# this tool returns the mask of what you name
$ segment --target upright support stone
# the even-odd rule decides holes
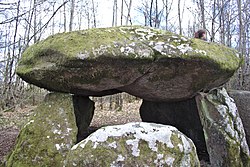
[[[88,128],[92,120],[94,113],[95,105],[93,101],[88,98],[90,97],[84,96],[74,95],[73,98],[74,111],[75,113],[77,128],[78,126],[77,142],[79,142],[83,139],[87,137],[88,133]]]
[[[195,99],[193,98],[185,101],[175,102],[155,102],[143,100],[143,102],[140,108],[140,114],[142,121],[147,122],[159,123],[162,124],[167,125],[171,125],[175,127],[190,138],[191,138],[195,145],[200,159],[202,159],[206,161],[208,161],[208,154],[206,150],[206,146],[202,127],[199,117]]]
[[[250,91],[234,90],[230,90],[228,93],[230,97],[231,97],[235,100],[237,108],[239,112],[240,116],[241,117],[244,128],[246,135],[246,137],[247,141],[249,147],[250,145]]]
[[[77,128],[75,122],[74,110],[72,100],[72,96],[70,95],[59,93],[52,93],[47,95],[44,102],[35,109],[35,114],[30,120],[22,129],[17,139],[16,144],[12,152],[8,157],[5,167],[28,167],[55,166],[55,167],[64,165],[66,157],[69,151],[76,141]]]
[[[209,93],[201,93],[196,96],[196,100],[205,136],[207,148],[210,158],[211,166],[220,167],[245,167],[250,166],[250,159],[248,146],[246,141],[244,129],[235,104],[233,99],[229,97],[225,89],[223,88],[221,89],[215,89]]]

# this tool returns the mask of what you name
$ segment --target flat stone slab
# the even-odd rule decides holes
[[[236,51],[225,46],[213,43],[209,43],[198,39],[191,39],[165,31],[141,26],[124,26],[120,27],[93,29],[57,34],[29,47],[24,53],[16,71],[21,78],[28,82],[38,86],[52,91],[63,92],[87,96],[101,96],[113,94],[120,92],[125,92],[143,99],[153,101],[171,101],[188,99],[195,96],[199,92],[203,90],[208,90],[223,84],[232,76],[239,66],[241,61]]]

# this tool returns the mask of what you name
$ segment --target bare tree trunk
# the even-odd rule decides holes
[[[14,38],[13,44],[12,57],[10,62],[9,71],[9,85],[10,87],[12,83],[13,75],[14,75],[12,69],[13,71],[13,65],[15,57],[16,43],[17,32],[18,30],[19,20],[20,4],[20,0],[18,2],[17,8],[16,21],[15,29]]]
[[[221,6],[220,4],[221,8],[220,17],[220,27],[219,25],[220,29],[220,40],[223,45],[225,45],[225,14],[224,9],[225,11],[224,7],[225,9],[224,4],[224,0],[221,1]]]
[[[158,0],[155,0],[155,11],[156,9],[155,14],[155,26],[153,27],[157,27],[157,25],[159,20],[158,16],[159,18],[158,13]]]
[[[123,25],[123,12],[124,8],[123,10],[124,6],[124,0],[122,0],[121,5],[121,25]]]
[[[153,27],[152,19],[153,5],[153,0],[151,0],[150,8],[149,17],[149,21],[150,27]]]
[[[93,27],[97,28],[96,27],[96,21],[95,8],[94,0],[92,0],[92,5],[93,19]]]
[[[66,5],[64,5],[63,8],[64,22],[64,32],[68,31],[67,30],[67,27],[66,29],[67,25],[67,21],[66,10]],[[62,2],[65,3],[65,0]]]
[[[179,34],[182,35],[182,26],[181,13],[180,4],[180,0],[178,0],[178,13],[179,27]]]
[[[113,9],[113,15],[112,26],[117,26],[117,0],[114,0]]]
[[[74,12],[75,8],[74,10],[75,6],[75,0],[71,0],[71,4],[70,15],[69,27],[69,31],[72,31],[74,16]]]
[[[53,17],[52,22],[52,35],[54,35],[55,21],[55,17]],[[55,2],[52,2],[52,8],[54,14],[55,11]]]
[[[241,0],[237,0],[238,9],[238,13],[239,25],[239,42],[238,49],[242,54],[243,50],[242,44],[243,30],[242,15],[241,4],[242,3]]]
[[[202,26],[205,31],[206,27],[205,16],[205,9],[204,5],[205,7],[204,0],[200,0],[201,13],[202,25]]]
[[[131,26],[132,25],[131,16],[130,14],[132,5],[132,0],[130,0],[129,3],[128,8],[128,12],[126,22],[126,24],[127,26],[129,21]]]
[[[38,42],[37,41],[37,2],[38,1],[34,0],[34,5],[33,3],[34,7],[33,9],[34,11],[34,16],[33,25],[34,29],[33,27],[34,30],[34,34],[33,36],[34,40],[34,43]]]
[[[210,41],[213,42],[214,42],[215,32],[215,26],[216,12],[216,0],[214,0],[213,7],[212,21],[211,25],[212,23],[211,30],[211,36]]]
[[[165,5],[165,25],[166,23],[165,27],[166,25],[165,29],[168,30],[168,14],[169,16],[168,7],[168,0],[166,0]],[[163,2],[164,2],[164,1],[163,0]]]
[[[165,27],[166,25],[165,29],[168,30],[169,26],[168,27],[169,23],[168,25],[169,18],[169,14],[172,7],[173,1],[174,0],[172,0],[170,4],[169,5],[169,0],[164,0],[166,1],[162,0],[165,7]]]
[[[24,40],[24,49],[29,45],[28,41],[30,41],[30,33],[32,25],[32,23],[31,23],[33,18],[34,10],[32,10],[32,1],[30,1],[30,3],[29,12],[27,25],[25,29]]]

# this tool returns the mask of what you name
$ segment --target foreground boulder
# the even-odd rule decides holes
[[[174,127],[150,123],[129,123],[124,125],[108,126],[100,129],[93,133],[88,137],[73,147],[68,155],[66,166],[70,167],[73,166],[187,166],[194,167],[199,166],[199,162],[193,142]]]
[[[23,79],[28,82],[52,91],[72,93],[77,95],[90,96],[102,96],[121,92],[125,92],[149,101],[166,101],[173,100],[178,101],[191,98],[198,92],[202,90],[208,90],[224,83],[230,78],[239,66],[240,61],[235,50],[214,43],[210,43],[196,39],[191,39],[173,34],[169,32],[140,26],[129,26],[127,27],[120,27],[93,29],[58,34],[50,37],[28,48],[23,55],[16,72]]]
[[[237,108],[239,112],[244,128],[246,135],[247,142],[249,147],[250,147],[250,91],[235,90],[231,90],[227,93],[235,100]]]
[[[63,166],[64,162],[69,151],[71,147],[75,144],[76,140],[77,130],[75,119],[74,110],[72,100],[72,96],[58,93],[57,93],[47,95],[45,101],[35,110],[35,114],[33,118],[23,127],[19,135],[15,146],[12,152],[9,156],[5,166],[9,167],[32,166],[32,167],[51,166]]]
[[[193,141],[197,149],[197,152],[200,160],[201,159],[207,161],[209,161],[208,157],[209,157],[207,152],[203,130],[200,120],[196,103],[195,98],[194,98],[183,101],[177,102],[155,102],[143,100],[142,104],[140,108],[140,114],[142,121],[147,122],[159,123],[161,124],[174,126],[175,127],[183,133]]]
[[[207,94],[205,93],[200,93],[196,98],[198,109],[205,136],[207,148],[210,158],[211,166],[225,167],[245,167],[250,166],[250,160],[249,149],[246,141],[244,129],[235,104],[233,98],[229,97],[225,89],[224,88],[220,89],[216,89]]]

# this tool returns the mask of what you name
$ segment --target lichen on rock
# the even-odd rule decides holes
[[[199,166],[199,163],[195,147],[192,141],[175,128],[173,127],[159,124],[138,122],[139,123],[130,123],[123,125],[109,126],[101,128],[79,143],[73,146],[67,158],[67,166],[86,166],[90,165],[95,166],[119,166],[123,165],[128,166],[181,166]]]
[[[56,34],[31,46],[24,52],[17,69],[17,74],[26,81],[46,89],[53,91],[71,93],[86,96],[103,96],[113,94],[120,92],[125,92],[149,101],[178,101],[194,97],[196,93],[202,90],[207,90],[223,84],[230,78],[240,65],[241,61],[237,56],[237,52],[234,50],[221,45],[206,42],[177,35],[170,32],[142,26],[120,26],[122,27],[100,28]]]
[[[224,88],[220,89],[219,88],[213,90],[207,94],[201,92],[196,98],[198,108],[200,117],[204,132],[207,147],[210,158],[211,166],[224,166],[233,167],[237,166],[241,167],[250,166],[250,161],[249,148],[246,141],[245,134],[242,122],[233,99],[229,96]]]
[[[22,167],[31,166],[35,167],[48,166],[63,166],[67,155],[70,149],[76,142],[77,128],[75,122],[75,117],[73,108],[72,97],[73,96],[69,95],[58,93],[53,93],[46,96],[45,101],[35,109],[35,114],[27,124],[22,128],[17,140],[16,144],[13,150],[7,158],[6,167],[14,166]]]

